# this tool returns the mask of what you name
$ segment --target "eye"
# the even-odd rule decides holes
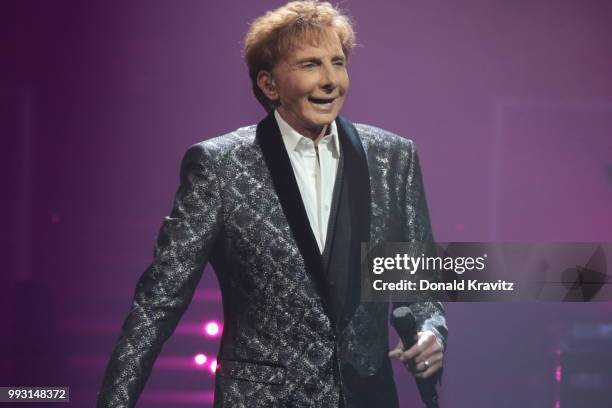
[[[340,67],[344,67],[346,64],[347,63],[343,60],[336,60],[334,63],[334,65]]]
[[[316,63],[312,62],[306,62],[301,65],[302,68],[309,69],[315,68],[317,65]]]

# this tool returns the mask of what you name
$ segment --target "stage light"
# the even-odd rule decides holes
[[[557,365],[555,369],[555,379],[557,382],[561,382],[562,369],[560,365]]]
[[[215,321],[210,321],[205,324],[204,330],[205,334],[209,336],[210,337],[216,337],[220,332],[220,324]]]
[[[210,369],[211,373],[215,373],[218,367],[216,358],[210,365]]]
[[[197,354],[194,358],[194,362],[198,365],[202,365],[206,363],[207,359],[207,357],[203,354]]]

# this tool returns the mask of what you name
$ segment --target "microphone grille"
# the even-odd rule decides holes
[[[415,319],[414,315],[409,307],[405,306],[401,306],[393,310],[392,314],[395,319],[401,319],[403,320],[409,318],[407,319],[415,320]]]

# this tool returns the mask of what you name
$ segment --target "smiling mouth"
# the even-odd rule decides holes
[[[318,105],[329,105],[337,98],[320,98],[308,97],[309,101]]]

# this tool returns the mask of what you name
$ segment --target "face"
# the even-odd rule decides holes
[[[329,124],[336,118],[344,102],[345,95],[349,87],[349,81],[346,64],[346,58],[344,54],[337,34],[330,29],[318,46],[312,45],[305,45],[291,51],[278,63],[267,77],[265,72],[261,73],[262,79],[260,87],[269,99],[278,102],[278,112],[289,125],[304,136],[316,139],[324,135]]]

